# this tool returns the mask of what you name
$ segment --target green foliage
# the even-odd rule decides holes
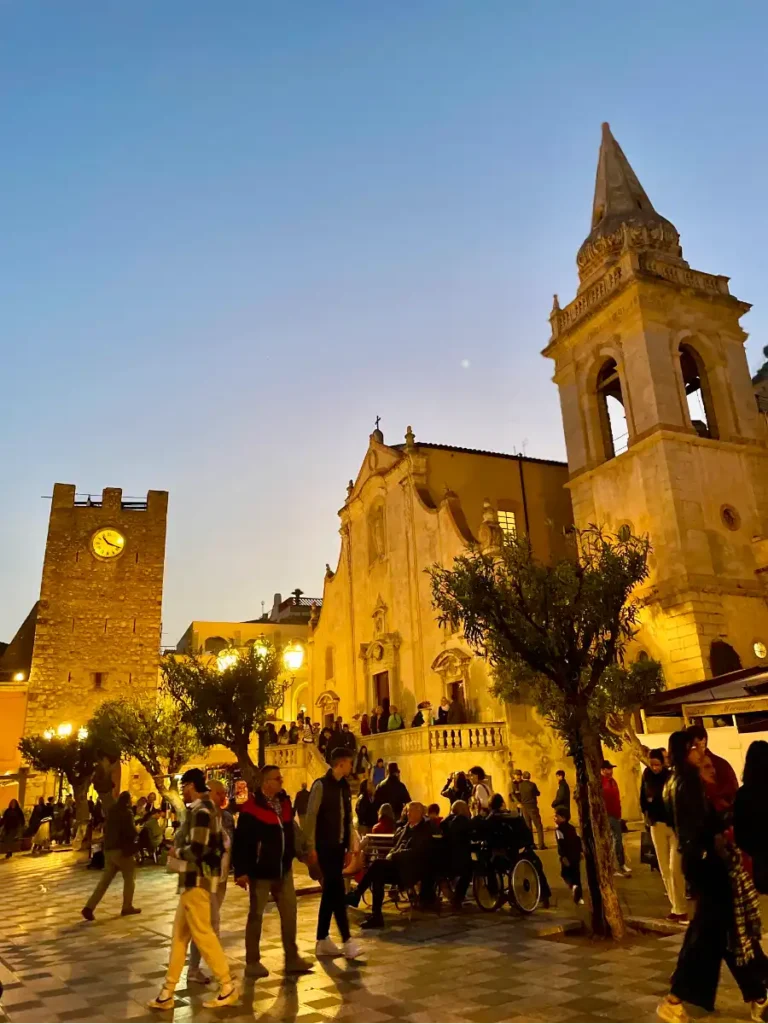
[[[280,708],[283,703],[285,687],[279,678],[282,668],[281,652],[270,644],[239,649],[239,655],[232,665],[220,670],[216,659],[202,655],[180,656],[172,654],[166,655],[161,664],[164,687],[180,708],[182,720],[195,729],[202,744],[207,747],[221,744],[233,751],[240,761],[246,757],[252,733],[266,722],[268,710]]]
[[[637,629],[640,606],[632,591],[648,577],[649,540],[632,536],[626,528],[614,535],[592,526],[573,533],[573,557],[548,565],[535,560],[527,539],[507,538],[498,558],[475,550],[456,558],[451,569],[434,566],[430,571],[433,600],[440,622],[462,629],[471,648],[489,660],[496,694],[505,700],[532,702],[572,748],[579,741],[578,722],[585,713],[609,747],[620,742],[604,725],[608,714],[639,704],[663,686],[660,664],[650,660],[624,666],[624,654]]]
[[[114,744],[89,722],[87,737],[80,738],[74,733],[66,737],[55,735],[50,738],[40,735],[34,735],[22,738],[18,748],[29,765],[38,772],[62,773],[74,788],[91,778],[96,767],[102,756],[116,753]]]
[[[93,721],[103,733],[112,737],[124,760],[135,758],[153,778],[175,775],[183,765],[202,750],[196,730],[185,721],[181,707],[165,692],[161,691],[156,697],[151,696],[128,699],[123,698],[103,703],[96,712]]]

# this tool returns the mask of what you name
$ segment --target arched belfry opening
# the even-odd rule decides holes
[[[710,667],[713,676],[719,676],[742,669],[742,662],[737,652],[731,645],[724,641],[720,640],[714,640],[710,646]]]
[[[693,426],[699,436],[717,439],[718,435],[709,383],[703,360],[693,346],[684,342],[679,345],[680,364],[689,415]]]
[[[616,361],[611,358],[604,363],[597,377],[597,391],[601,432],[605,459],[609,459],[621,454],[628,449],[628,427],[620,378]]]

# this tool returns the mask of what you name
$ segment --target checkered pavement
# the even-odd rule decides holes
[[[494,914],[469,912],[459,917],[390,913],[386,931],[365,937],[365,959],[354,964],[341,960],[320,962],[311,974],[290,980],[283,976],[278,917],[273,906],[266,912],[263,953],[271,977],[246,986],[241,1005],[210,1012],[200,1006],[208,991],[182,981],[173,1017],[174,1021],[354,1022],[653,1021],[656,1003],[667,990],[680,938],[643,936],[616,947],[567,936],[546,940],[536,934],[544,922],[558,919],[558,911],[540,911],[526,920],[505,909]],[[78,914],[98,876],[62,853],[35,860],[21,857],[0,864],[3,922],[0,931],[0,977],[6,988],[4,1007],[12,1024],[27,1022],[167,1021],[172,1014],[151,1014],[143,1004],[155,994],[165,973],[171,924],[176,903],[175,878],[152,866],[139,870],[135,903],[143,909],[140,916],[121,919],[119,877],[97,909],[95,924],[85,923]],[[244,924],[247,911],[247,895],[231,885],[224,903],[222,941],[239,977],[244,969]],[[313,955],[317,896],[299,900],[299,944],[302,955]],[[724,977],[716,1020],[748,1020],[735,985]]]

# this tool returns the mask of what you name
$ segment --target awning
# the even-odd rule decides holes
[[[670,689],[655,695],[644,707],[645,716],[681,716],[683,705],[699,705],[709,702],[719,702],[738,699],[768,693],[768,668],[757,667],[740,670],[696,683]]]

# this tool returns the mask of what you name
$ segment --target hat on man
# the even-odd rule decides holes
[[[617,767],[608,760],[603,760],[602,764],[602,768],[605,769],[612,769]]]
[[[206,783],[204,774],[202,770],[198,768],[192,768],[184,772],[181,778],[181,786],[191,782],[194,785],[197,792],[202,793],[209,791]]]

